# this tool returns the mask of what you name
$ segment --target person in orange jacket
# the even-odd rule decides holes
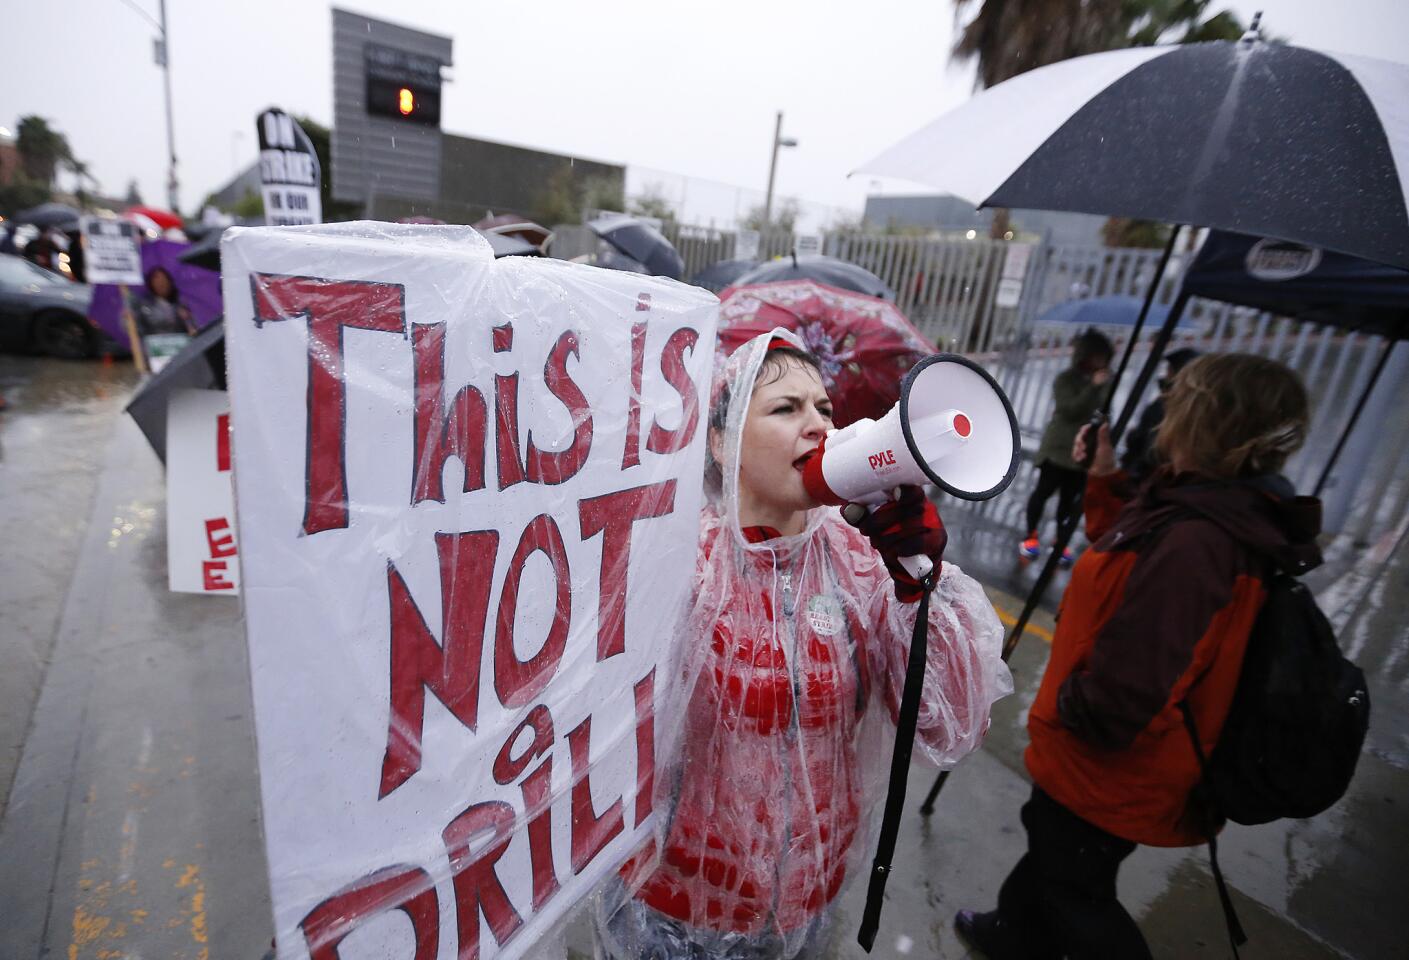
[[[1199,763],[1179,707],[1188,702],[1207,755],[1212,752],[1230,707],[1249,634],[1265,597],[1264,583],[1274,567],[1298,574],[1319,563],[1320,501],[1299,497],[1279,471],[1306,438],[1308,395],[1295,373],[1276,361],[1244,354],[1200,356],[1175,377],[1155,444],[1163,463],[1137,492],[1117,467],[1107,427],[1101,427],[1086,489],[1085,520],[1093,547],[1077,562],[1063,600],[1050,658],[1028,721],[1031,742],[1024,759],[1035,786],[1021,813],[1029,848],[1005,881],[993,912],[960,911],[955,921],[957,932],[991,959],[1051,957],[1150,957],[1139,927],[1116,899],[1116,871],[1138,844],[1175,848],[1207,841],[1211,819],[1190,797],[1200,779]]]

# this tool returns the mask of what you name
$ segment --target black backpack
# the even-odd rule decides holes
[[[1211,757],[1205,757],[1187,702],[1179,705],[1205,777],[1192,800],[1209,808],[1212,829],[1224,819],[1254,826],[1282,818],[1306,818],[1321,813],[1345,794],[1354,772],[1368,727],[1369,699],[1364,673],[1342,655],[1330,625],[1304,584],[1280,571],[1269,578],[1265,602],[1252,627],[1230,711]],[[1245,941],[1217,864],[1213,829],[1209,833],[1213,869],[1234,947]]]

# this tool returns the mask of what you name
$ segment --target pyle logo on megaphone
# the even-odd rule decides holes
[[[894,471],[886,470],[882,468],[892,467],[896,465],[895,455],[892,450],[888,449],[880,453],[869,456],[869,463],[872,469],[878,473]]]
[[[885,500],[890,490],[901,485],[930,483],[963,500],[984,500],[998,495],[1010,484],[1017,467],[1019,436],[1013,411],[1002,390],[987,372],[962,356],[943,354],[925,358],[902,381],[900,401],[880,420],[860,420],[827,436],[820,455],[812,457],[803,468],[803,483],[813,499],[821,503],[838,505],[848,502],[876,504]]]

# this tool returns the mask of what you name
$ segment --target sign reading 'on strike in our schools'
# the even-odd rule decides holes
[[[256,120],[260,151],[260,168],[265,219],[269,225],[307,225],[322,223],[321,198],[321,167],[314,147],[309,137],[293,117],[275,107],[262,112]]]
[[[652,774],[668,731],[655,720],[680,714],[675,643],[695,560],[716,300],[702,291],[654,278],[533,258],[492,259],[486,245],[467,229],[354,224],[316,228],[230,230],[222,244],[241,556],[268,859],[279,956],[287,958],[518,958],[653,834]]]

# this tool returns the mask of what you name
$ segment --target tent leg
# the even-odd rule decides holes
[[[1137,408],[1141,397],[1156,372],[1171,339],[1175,328],[1180,320],[1190,298],[1182,288],[1170,310],[1165,322],[1156,337],[1150,353],[1111,432],[1112,443],[1117,444]]]
[[[1103,410],[1108,413],[1113,403],[1115,394],[1143,328],[1150,310],[1157,295],[1177,240],[1183,225],[1175,224],[1157,265],[1155,275],[1147,289],[1141,309],[1126,345],[1106,396]]]
[[[1338,439],[1336,444],[1316,483],[1312,496],[1319,497],[1359,418],[1383,371],[1394,348],[1398,341],[1392,338],[1387,338],[1371,375]]]
[[[925,799],[919,810],[921,816],[928,817],[933,813],[935,802],[945,783],[951,771],[947,769],[940,772]]]

